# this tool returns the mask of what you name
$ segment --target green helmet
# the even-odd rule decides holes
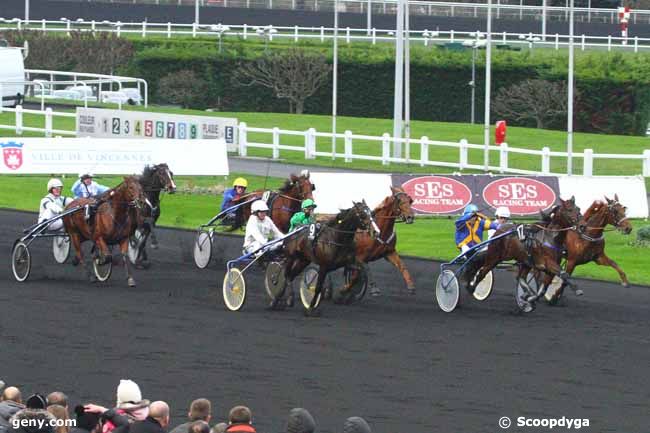
[[[307,199],[302,202],[301,207],[303,209],[307,209],[305,208],[311,207],[315,208],[316,206],[316,205],[312,199]]]

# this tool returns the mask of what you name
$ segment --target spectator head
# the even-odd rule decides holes
[[[235,406],[230,410],[229,415],[229,423],[232,424],[240,423],[245,423],[252,424],[252,412],[248,407],[244,406]]]
[[[96,413],[86,412],[83,405],[77,405],[74,409],[76,420],[76,427],[86,430],[93,433],[97,430],[100,425],[100,414]]]
[[[228,427],[228,424],[223,422],[217,424],[211,429],[211,433],[225,433]]]
[[[17,387],[7,387],[2,394],[2,396],[1,400],[4,401],[12,401],[16,403],[22,404],[22,395],[20,391]]]
[[[67,409],[68,406],[67,397],[63,392],[61,392],[56,391],[51,393],[47,396],[47,402],[48,406],[53,405],[58,405],[62,406]]]
[[[12,417],[10,422],[14,428],[14,432],[19,433],[55,433],[54,427],[55,417],[45,410],[41,409],[34,409],[26,408],[18,412]],[[29,424],[21,424],[25,421],[29,422]]]
[[[138,385],[131,380],[121,380],[117,390],[117,408],[128,410],[148,407],[150,402],[142,398],[142,394]]]
[[[69,418],[67,409],[63,406],[56,404],[47,406],[47,411],[54,416],[58,420],[66,422]],[[56,433],[68,433],[69,429],[65,423],[54,428]]]
[[[188,429],[188,433],[210,433],[210,429],[209,425],[206,421],[198,420],[200,421],[195,421],[191,423]]]
[[[316,430],[316,425],[314,420],[312,416],[306,409],[300,408],[295,408],[290,411],[286,431],[288,433],[312,433]]]
[[[363,418],[359,417],[349,417],[345,422],[343,428],[343,433],[371,433],[371,429],[367,422]]]
[[[32,395],[26,400],[25,406],[26,404],[26,408],[33,409],[46,409],[47,407],[47,402],[46,398],[42,395],[38,393],[36,393]]]
[[[167,403],[163,401],[154,401],[149,407],[149,416],[157,420],[164,429],[169,425],[170,415],[170,409]]]
[[[202,421],[209,422],[211,418],[211,405],[210,401],[204,398],[200,398],[195,400],[192,402],[189,410],[188,417],[190,421]]]

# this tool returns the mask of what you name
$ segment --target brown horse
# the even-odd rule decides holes
[[[277,191],[270,192],[267,202],[270,210],[268,215],[275,224],[278,229],[284,233],[288,232],[290,225],[290,220],[294,213],[300,211],[302,201],[306,199],[313,199],[312,193],[315,189],[315,185],[311,183],[309,170],[303,170],[299,176],[291,174],[282,187]],[[235,223],[232,228],[234,230],[245,225],[251,214],[251,202],[242,206],[237,210]],[[239,202],[250,200],[254,198],[261,199],[264,197],[265,190],[258,190],[246,194],[239,199]],[[233,205],[238,204],[234,200]]]
[[[556,257],[561,251],[562,243],[557,239],[565,229],[575,226],[579,218],[580,210],[575,204],[575,200],[573,197],[567,201],[560,199],[560,204],[555,207],[551,213],[551,221],[548,225],[538,224],[517,226],[513,224],[507,224],[501,227],[494,233],[494,237],[511,231],[511,234],[497,239],[489,243],[484,263],[468,286],[468,289],[471,293],[487,274],[491,270],[498,264],[507,260],[515,260],[519,265],[519,270],[516,281],[526,286],[525,277],[532,268],[550,276],[543,290],[539,291],[535,298],[528,301],[534,301],[542,295],[554,276],[558,276],[567,284],[574,286],[569,280],[567,275],[561,268]],[[520,235],[524,235],[524,240],[520,239]]]
[[[363,202],[354,202],[352,208],[340,211],[335,217],[321,224],[318,230],[316,223],[298,230],[295,235],[287,239],[284,246],[284,254],[286,258],[285,271],[286,281],[290,284],[311,262],[319,266],[318,275],[315,292],[310,305],[305,311],[305,315],[314,315],[319,302],[324,280],[328,273],[344,266],[353,264],[360,265],[357,261],[355,242],[355,236],[358,230],[371,230],[374,234],[376,225],[367,204]],[[282,299],[284,293],[273,301],[271,307],[276,308]],[[290,289],[287,305],[293,305],[293,291]]]
[[[76,255],[76,262],[85,266],[83,259],[81,245],[83,241],[91,240],[99,250],[101,264],[105,264],[112,260],[108,245],[119,244],[127,275],[127,282],[130,287],[135,286],[135,281],[131,274],[130,264],[127,255],[129,238],[143,221],[141,211],[146,201],[138,177],[128,176],[115,188],[108,191],[94,199],[84,198],[76,199],[66,207],[97,205],[96,214],[86,221],[84,212],[76,212],[68,215],[63,218],[65,228],[75,249]]]
[[[566,251],[566,273],[571,276],[576,266],[593,261],[600,265],[610,266],[617,271],[624,287],[629,287],[629,282],[625,273],[618,264],[606,255],[605,249],[604,231],[607,225],[611,225],[626,235],[634,229],[626,216],[626,208],[619,201],[616,193],[613,200],[606,197],[606,202],[598,200],[593,202],[586,212],[575,230],[567,231],[564,243]],[[563,285],[551,298],[550,303],[555,305],[561,296],[564,289]]]
[[[415,284],[409,272],[396,251],[397,236],[394,230],[394,226],[398,219],[407,224],[414,223],[414,212],[411,207],[413,200],[401,187],[391,187],[392,194],[384,199],[382,203],[374,209],[373,214],[379,229],[379,234],[374,237],[367,231],[360,231],[355,235],[356,251],[356,260],[360,263],[367,263],[384,258],[395,266],[400,272],[407,285],[408,294],[415,294]],[[350,280],[341,291],[343,293],[349,290],[357,281],[360,274],[359,270],[355,268],[352,272]],[[371,281],[371,295],[379,295],[379,290],[373,287],[375,283]],[[369,274],[369,280],[372,280]]]

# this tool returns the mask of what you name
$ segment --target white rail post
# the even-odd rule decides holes
[[[500,173],[505,173],[508,169],[508,144],[504,141],[500,146]]]
[[[643,153],[644,158],[643,165],[643,176],[648,177],[650,177],[650,150],[646,149]]]
[[[93,20],[91,22],[91,28],[92,32],[95,32],[96,28],[96,22],[97,21]],[[44,22],[46,21],[44,20],[43,20]]]
[[[44,19],[42,19],[41,24],[41,28],[44,32],[46,29],[46,20]],[[93,29],[94,31],[94,28]]]
[[[171,38],[171,22],[168,22],[167,25],[167,38]]]
[[[608,35],[607,50],[608,52],[611,51],[612,45],[612,36],[610,35]]]
[[[273,136],[273,150],[272,148],[273,155],[273,159],[278,159],[279,157],[279,148],[280,136],[279,129],[278,127],[274,127],[272,132]]]
[[[146,21],[143,21],[142,24],[142,37],[145,38],[146,38],[146,35],[147,25]]]
[[[245,24],[243,26],[243,39],[246,40],[248,35],[248,26],[249,25]]]
[[[192,23],[192,37],[195,38],[196,38],[197,30],[198,26],[196,22]]]
[[[322,25],[320,28],[320,41],[323,42],[325,41],[324,28]]]
[[[556,51],[559,50],[559,35],[557,32],[555,35],[555,47]]]
[[[316,138],[315,136],[316,132],[315,128],[309,128],[305,135],[305,159],[315,159],[315,142]]]
[[[349,44],[350,42],[350,27],[346,27],[346,43]]]
[[[591,149],[584,149],[583,168],[583,176],[585,176],[589,177],[593,176],[593,150]]]
[[[17,135],[22,135],[23,121],[23,106],[21,105],[17,105],[15,109],[15,127],[16,125],[15,131]]]
[[[424,167],[428,161],[428,148],[429,150],[428,141],[429,141],[427,136],[422,136],[420,140],[420,167]]]
[[[376,28],[373,28],[372,31],[372,45],[376,45]]]
[[[550,150],[547,146],[542,149],[542,174],[549,174],[550,172]]]
[[[465,169],[468,163],[468,142],[465,138],[460,140],[459,153],[459,166],[460,170]]]
[[[352,162],[353,155],[352,142],[352,133],[349,129],[344,132],[344,147],[345,157],[344,161],[347,162]]]
[[[294,42],[296,42],[297,43],[299,39],[299,32],[298,27],[296,24],[294,27]]]
[[[390,149],[390,142],[391,138],[389,134],[385,132],[382,136],[382,164],[384,165],[388,165],[389,163]]]
[[[245,157],[247,154],[247,124],[244,122],[240,122],[239,127],[238,135],[238,139],[239,143],[238,142],[239,155]]]
[[[52,128],[53,130],[52,123],[52,111],[51,107],[47,107],[45,111],[45,136],[47,137],[51,137],[52,135]]]

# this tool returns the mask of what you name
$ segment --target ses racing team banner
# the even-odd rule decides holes
[[[229,175],[226,143],[222,140],[193,140],[181,142],[173,140],[68,138],[31,138],[13,139],[0,139],[3,161],[0,165],[0,173],[9,174],[40,174],[92,172],[96,174],[114,174],[127,175],[141,173],[145,165],[167,163],[176,175]]]
[[[538,214],[540,210],[550,209],[559,200],[559,184],[556,177],[546,176],[533,177],[513,176],[466,175],[454,176],[419,175],[393,175],[393,182],[394,186],[401,186],[414,200],[412,207],[419,214],[458,214],[470,203],[476,204],[482,212],[493,213],[496,208],[502,206],[508,207],[513,215],[525,216]]]
[[[228,151],[236,151],[237,144],[237,118],[223,118],[208,116],[192,116],[161,113],[78,107],[76,113],[76,131],[78,137],[121,138],[161,139],[186,140],[215,139],[223,140],[228,146]]]

